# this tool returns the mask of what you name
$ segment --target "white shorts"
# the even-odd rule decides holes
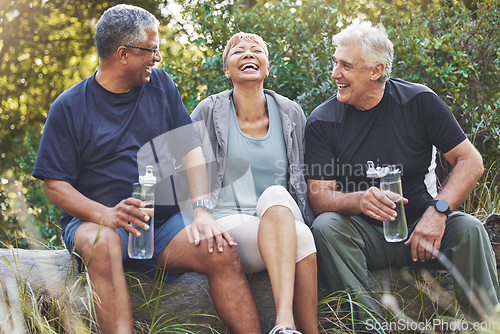
[[[296,244],[296,263],[300,261],[316,251],[314,240],[310,229],[304,222],[300,210],[292,197],[286,189],[282,186],[274,185],[266,189],[262,194],[257,203],[257,208],[258,217],[244,214],[238,214],[226,216],[217,220],[225,229],[230,230],[238,245],[238,249],[242,265],[245,273],[253,273],[265,270],[266,268],[258,247],[258,233],[259,225],[263,215],[270,207],[278,205],[287,207],[291,210],[295,218]]]

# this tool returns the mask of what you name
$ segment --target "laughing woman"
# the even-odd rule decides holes
[[[231,232],[237,243],[243,267],[247,273],[258,272],[267,269],[271,282],[276,309],[276,321],[272,333],[299,333],[296,328],[305,333],[318,333],[317,322],[317,285],[316,252],[313,237],[307,224],[313,218],[306,199],[306,185],[302,171],[303,157],[303,138],[305,117],[300,106],[286,98],[263,88],[264,80],[269,73],[268,49],[265,43],[259,35],[239,32],[228,41],[223,54],[224,73],[233,85],[233,89],[208,97],[199,104],[191,115],[194,122],[202,121],[206,132],[201,135],[209,139],[203,147],[208,160],[214,156],[218,167],[210,199],[215,206],[213,217]]]

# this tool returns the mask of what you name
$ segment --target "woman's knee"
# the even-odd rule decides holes
[[[267,188],[262,194],[259,199],[257,203],[257,211],[260,218],[262,218],[269,209],[273,209],[277,207],[281,207],[286,210],[290,210],[293,215],[295,220],[303,221],[302,215],[295,201],[289,192],[282,186],[274,185]]]
[[[279,198],[291,196],[289,193],[283,186],[279,185],[273,185],[266,188],[260,197],[260,198],[267,199],[273,199],[279,197]]]
[[[296,233],[297,247],[296,254],[297,252],[296,261],[297,263],[309,255],[316,252],[316,248],[314,238],[312,233],[309,227],[303,223],[299,222],[296,222]]]

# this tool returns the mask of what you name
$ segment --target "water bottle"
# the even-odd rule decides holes
[[[403,198],[401,178],[401,172],[393,164],[383,168],[379,167],[375,168],[372,161],[368,161],[368,165],[367,176],[373,178],[380,178],[380,189],[384,191],[387,196],[396,204],[396,209],[397,215],[394,221],[388,220],[383,222],[383,226],[384,236],[387,242],[400,242],[406,240],[408,235],[408,231],[406,221]]]
[[[397,215],[394,221],[388,220],[383,222],[384,236],[387,242],[400,242],[406,240],[408,235],[408,231],[407,226],[404,208],[401,178],[400,170],[396,169],[394,165],[388,166],[388,173],[380,179],[380,189],[384,191],[389,198],[395,203]]]
[[[140,209],[150,217],[150,219],[144,222],[149,225],[149,229],[147,231],[132,224],[130,225],[142,233],[139,237],[138,237],[129,232],[128,251],[129,258],[140,259],[149,259],[153,257],[154,243],[154,216],[155,190],[156,178],[153,174],[153,166],[147,165],[145,175],[139,176],[139,183],[134,183],[132,197],[137,198],[145,202],[146,206]]]

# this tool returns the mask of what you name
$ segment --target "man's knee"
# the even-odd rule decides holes
[[[457,213],[450,217],[450,219],[447,225],[447,231],[450,235],[454,244],[466,242],[470,240],[474,240],[474,243],[479,242],[489,242],[488,236],[486,231],[482,223],[476,218],[470,215],[463,213]]]
[[[314,221],[312,227],[312,231],[315,238],[321,235],[326,235],[342,233],[345,227],[349,226],[347,217],[343,215],[337,213],[331,212],[325,212],[317,217]]]
[[[90,229],[78,231],[75,236],[75,246],[78,252],[87,263],[92,258],[96,258],[108,260],[116,259],[121,261],[123,258],[123,245],[119,233],[114,229],[106,227],[95,229]]]
[[[216,250],[211,254],[206,252],[204,257],[199,260],[204,262],[206,267],[209,272],[216,271],[220,272],[228,270],[242,270],[242,268],[238,251],[236,247],[232,246],[231,247],[226,244],[222,253],[221,253]]]

